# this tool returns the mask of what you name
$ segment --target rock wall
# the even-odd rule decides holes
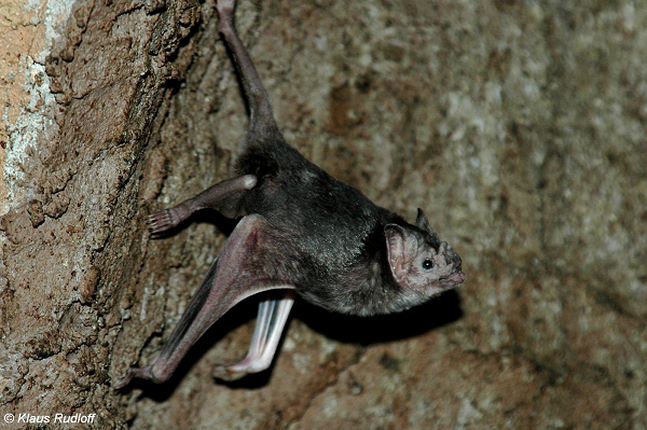
[[[647,7],[639,2],[605,1],[313,1],[240,1],[237,25],[272,99],[278,122],[287,140],[334,176],[356,186],[375,201],[413,220],[418,206],[426,210],[432,225],[463,257],[467,280],[459,289],[403,314],[367,319],[333,315],[298,301],[273,370],[232,383],[213,381],[212,367],[243,357],[253,329],[255,303],[251,298],[228,315],[193,349],[171,381],[161,386],[140,383],[124,393],[110,388],[132,364],[153,359],[177,323],[193,292],[225,239],[208,213],[169,239],[151,241],[143,226],[146,213],[174,204],[227,177],[247,121],[234,73],[217,31],[214,2],[45,1],[29,10],[18,4],[3,19],[3,31],[18,40],[41,40],[44,52],[29,53],[35,44],[22,46],[9,66],[4,116],[4,167],[0,306],[0,413],[98,413],[98,428],[364,429],[493,428],[646,428],[647,341],[645,319],[647,311]]]

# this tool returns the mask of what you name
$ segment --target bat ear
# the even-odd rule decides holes
[[[434,233],[430,226],[427,218],[425,214],[422,209],[418,208],[418,211],[416,220],[415,225],[421,229],[421,230],[426,231],[433,234]]]
[[[430,235],[432,242],[433,246],[437,249],[440,244],[439,239],[437,234],[431,227],[426,216],[422,210],[422,209],[418,208],[418,214],[416,220],[415,225],[422,230]]]
[[[385,226],[385,232],[387,248],[387,255],[390,269],[395,280],[399,283],[407,278],[409,262],[415,258],[417,249],[417,240],[415,236],[399,225],[393,224],[389,224]]]

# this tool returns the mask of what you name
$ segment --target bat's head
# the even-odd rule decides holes
[[[385,231],[387,247],[387,256],[392,276],[397,284],[402,288],[404,294],[403,299],[410,306],[424,302],[429,298],[449,289],[454,288],[465,280],[461,259],[448,243],[440,241],[436,232],[432,230],[423,211],[419,209],[415,225],[402,226],[395,224],[389,224],[385,226]]]

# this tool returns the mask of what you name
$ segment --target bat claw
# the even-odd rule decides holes
[[[182,221],[181,217],[176,216],[175,212],[172,207],[172,209],[168,209],[158,212],[149,215],[147,219],[148,228],[151,234],[156,235],[164,232],[178,225]]]
[[[147,221],[149,231],[153,234],[159,233],[165,230],[165,226],[169,225],[170,218],[167,211],[164,211],[149,215]]]
[[[236,1],[234,0],[218,0],[217,2],[217,6],[219,10],[222,14],[222,11],[230,11],[234,9]]]
[[[172,371],[167,368],[156,369],[154,365],[155,364],[144,367],[132,367],[128,369],[126,376],[113,386],[117,389],[123,388],[129,384],[134,377],[147,380],[157,384],[165,382],[171,375]]]
[[[114,386],[115,389],[121,389],[127,386],[131,381],[135,375],[135,373],[132,368],[128,370],[127,375],[123,378],[116,384]]]
[[[248,375],[248,372],[242,372],[231,370],[231,366],[217,365],[213,371],[213,377],[216,379],[229,382],[238,380]]]

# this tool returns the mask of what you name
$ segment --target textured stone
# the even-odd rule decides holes
[[[217,31],[213,0],[201,3],[76,2],[48,61],[28,77],[35,87],[46,81],[57,98],[18,102],[7,111],[7,151],[23,148],[21,153],[5,157],[4,187],[13,190],[0,226],[3,233],[0,288],[0,411],[46,413],[71,411],[98,412],[102,428],[129,426],[134,429],[217,428],[242,429],[647,428],[647,335],[647,142],[647,7],[639,2],[590,1],[572,2],[499,0],[488,2],[406,0],[402,1],[239,2],[238,26],[271,96],[279,124],[288,141],[331,174],[360,188],[373,200],[412,219],[418,206],[426,211],[432,224],[461,254],[468,280],[457,290],[401,315],[364,319],[332,315],[299,301],[273,370],[228,384],[212,380],[212,367],[243,357],[251,335],[255,303],[242,303],[196,345],[171,381],[161,387],[137,383],[131,392],[114,392],[110,386],[131,364],[151,361],[169,336],[224,239],[207,215],[166,240],[148,241],[143,222],[146,212],[174,204],[227,177],[247,120],[235,77]],[[19,105],[48,118],[34,145],[20,146]],[[11,95],[24,80],[10,81]]]

